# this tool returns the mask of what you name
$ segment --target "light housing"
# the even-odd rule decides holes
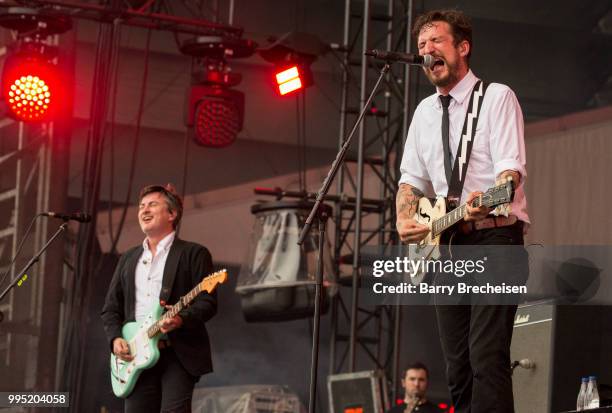
[[[240,74],[232,72],[227,62],[227,58],[243,58],[251,56],[254,52],[257,44],[250,40],[237,37],[211,36],[200,36],[184,41],[181,46],[181,53],[194,57],[194,64],[192,70],[191,86],[187,94],[185,109],[185,123],[188,128],[188,132],[196,143],[203,146],[220,148],[230,145],[236,140],[238,133],[242,130],[245,106],[245,97],[243,93],[232,88],[240,83],[242,78]]]
[[[195,142],[202,146],[219,148],[231,145],[243,127],[245,99],[243,92],[215,85],[192,85],[188,94],[186,123]]]

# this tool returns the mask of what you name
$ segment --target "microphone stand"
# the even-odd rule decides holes
[[[310,231],[315,215],[318,219],[319,223],[318,261],[315,285],[315,303],[313,329],[313,341],[311,357],[310,383],[309,398],[309,413],[314,413],[316,404],[316,393],[319,347],[319,337],[320,317],[321,295],[323,279],[323,251],[325,230],[325,226],[328,216],[325,208],[321,208],[321,205],[330,188],[331,184],[344,160],[352,139],[358,127],[362,121],[379,86],[383,78],[388,72],[390,68],[389,62],[386,62],[381,70],[379,77],[376,83],[364,105],[350,133],[344,142],[333,163],[317,195],[316,200],[302,230],[297,244],[301,246]]]
[[[30,260],[19,273],[11,282],[8,286],[0,295],[0,302],[8,293],[19,281],[23,276],[33,265],[39,261],[41,256],[44,252],[53,242],[59,235],[67,229],[68,223],[64,222],[53,235],[41,248]],[[0,315],[0,321],[2,321],[2,317]]]

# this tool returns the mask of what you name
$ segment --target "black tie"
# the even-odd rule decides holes
[[[444,161],[445,173],[448,185],[450,190],[451,177],[452,169],[451,161],[452,155],[450,150],[449,137],[449,114],[448,110],[452,97],[449,95],[446,96],[440,95],[440,100],[443,108],[442,125],[441,129],[442,131],[442,139],[444,155]]]

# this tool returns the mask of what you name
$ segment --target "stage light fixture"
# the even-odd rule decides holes
[[[185,122],[194,141],[200,145],[210,147],[224,147],[232,144],[236,139],[243,126],[245,99],[244,93],[231,88],[240,83],[242,75],[232,72],[227,63],[226,57],[240,58],[249,56],[253,54],[256,46],[252,41],[232,38],[228,39],[217,36],[200,36],[182,43],[181,52],[197,58],[192,73],[192,83],[186,101],[186,117]]]
[[[59,86],[57,70],[47,56],[35,52],[28,51],[17,53],[6,58],[2,76],[2,92],[4,100],[8,107],[10,116],[18,120],[32,122],[49,120],[52,115],[59,98]]]
[[[54,62],[58,54],[57,48],[44,42],[49,36],[63,33],[72,28],[72,23],[69,17],[58,13],[52,10],[33,9],[22,7],[11,7],[0,11],[0,26],[8,29],[17,32],[17,41],[13,44],[9,45],[2,72],[2,96],[8,109],[8,115],[20,121],[31,122],[52,120],[53,115],[63,98],[61,93],[62,87],[61,75]]]
[[[193,85],[190,90],[187,106],[188,110],[187,126],[191,127],[190,131],[195,142],[203,146],[212,147],[224,147],[232,144],[243,127],[244,107],[244,96],[242,92],[215,85]]]
[[[278,93],[282,96],[297,92],[306,88],[314,84],[310,65],[315,61],[317,57],[324,54],[330,49],[328,45],[319,40],[315,35],[297,32],[291,32],[283,35],[277,39],[272,39],[272,42],[266,47],[258,49],[258,52],[263,59],[275,65],[275,74],[276,86]]]

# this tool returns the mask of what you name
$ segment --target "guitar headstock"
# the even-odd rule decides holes
[[[227,279],[228,275],[226,269],[221,270],[213,273],[204,278],[200,283],[201,290],[206,291],[209,293],[213,292],[219,284],[223,284]]]
[[[502,183],[494,187],[487,190],[482,196],[482,205],[489,207],[495,207],[506,204],[510,204],[513,200],[514,196],[514,184],[511,178],[509,178]]]

